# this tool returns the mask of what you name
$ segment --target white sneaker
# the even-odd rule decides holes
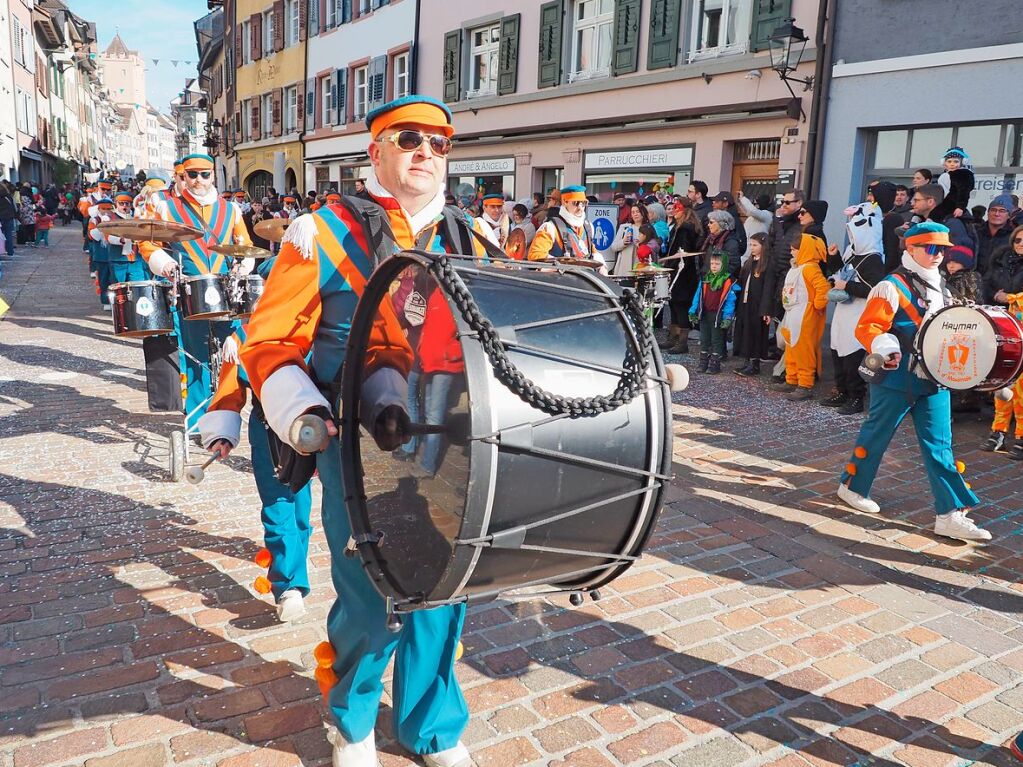
[[[362,741],[355,743],[349,743],[338,733],[335,738],[332,753],[332,767],[379,767],[375,745],[375,735],[373,731]]]
[[[282,593],[277,605],[277,611],[280,622],[289,622],[295,620],[304,615],[305,611],[304,600],[301,592],[296,589],[289,589]]]
[[[111,305],[109,304],[103,304],[102,306],[102,310],[105,311],[110,311],[111,309]]]
[[[991,540],[992,536],[990,532],[978,527],[967,515],[967,509],[958,509],[948,514],[936,516],[934,528],[934,533],[941,536],[966,541],[986,541]]]
[[[437,753],[421,755],[427,767],[471,767],[473,763],[467,748],[460,740],[455,747]]]
[[[854,492],[844,483],[840,483],[837,492],[837,496],[850,507],[860,512],[875,514],[880,512],[880,508],[878,504],[868,497],[864,497]]]

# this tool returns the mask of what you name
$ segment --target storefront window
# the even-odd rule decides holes
[[[610,202],[614,194],[619,192],[634,197],[660,193],[669,194],[679,190],[685,192],[691,177],[694,151],[693,145],[631,149],[586,151],[584,159],[584,180],[589,194],[595,195],[600,202]]]
[[[947,126],[942,128],[923,128],[914,130],[910,156],[910,164],[919,167],[935,168],[940,167],[944,154],[952,145],[952,128]]]
[[[899,168],[904,167],[906,160],[906,149],[909,134],[909,130],[895,130],[893,131],[882,131],[878,133],[876,145],[875,162],[876,167],[888,167]]]
[[[506,199],[515,199],[514,192],[514,185],[515,179],[514,175],[487,175],[485,176],[449,176],[447,186],[448,192],[457,197],[461,195],[460,186],[462,191],[470,187],[474,190],[475,199],[480,199],[483,195],[493,193],[502,193]]]
[[[341,183],[339,192],[343,195],[354,195],[356,192],[355,181],[359,179],[365,180],[369,174],[371,167],[370,165],[362,165],[358,166],[343,166],[341,169]]]
[[[1023,161],[1020,144],[1020,125],[1016,123],[946,126],[879,131],[876,137],[874,155],[869,164],[866,181],[885,180],[895,183],[911,184],[914,170],[923,167],[937,174],[941,172],[944,152],[952,145],[962,146],[970,156],[975,172],[975,189],[970,199],[970,205],[987,205],[996,195],[1004,193],[1019,194],[1023,186]]]

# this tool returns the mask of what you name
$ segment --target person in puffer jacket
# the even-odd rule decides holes
[[[734,319],[736,301],[740,285],[731,278],[729,271],[729,254],[721,250],[711,250],[708,257],[708,268],[694,297],[689,312],[689,318],[693,327],[699,327],[701,335],[701,348],[698,372],[716,374],[721,372],[721,360],[725,352],[726,334]]]

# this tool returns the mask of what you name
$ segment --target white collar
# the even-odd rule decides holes
[[[436,195],[423,209],[414,214],[409,213],[404,207],[399,205],[401,211],[408,222],[412,233],[416,235],[432,223],[443,211],[445,204],[444,189],[441,185]],[[366,179],[365,185],[366,189],[371,195],[380,199],[396,199],[380,183],[376,177],[373,169],[371,169]]]
[[[930,269],[925,268],[918,264],[908,252],[904,251],[901,262],[903,267],[919,277],[925,284],[925,293],[923,297],[928,303],[927,311],[925,316],[929,316],[945,305],[945,299],[942,287],[942,277],[938,268]]]
[[[484,221],[488,223],[493,226],[499,226],[503,225],[504,216],[498,220],[491,218],[485,211],[482,217]]]
[[[214,186],[207,194],[201,197],[197,196],[191,191],[186,189],[187,195],[196,202],[203,206],[209,206],[214,204],[220,196]]]

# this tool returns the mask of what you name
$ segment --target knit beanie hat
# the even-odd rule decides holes
[[[971,270],[975,268],[976,262],[973,250],[966,246],[961,245],[957,245],[948,250],[945,257],[946,263],[953,262],[958,263],[966,270]]]
[[[988,205],[988,209],[995,207],[1003,207],[1006,211],[1011,213],[1015,208],[1012,198],[1009,194],[1000,194],[993,199]]]
[[[880,181],[868,187],[872,194],[882,213],[885,214],[892,210],[895,204],[896,190],[895,185],[888,181]]]
[[[813,218],[815,223],[819,224],[823,224],[827,214],[829,206],[827,201],[821,200],[808,200],[804,202],[803,207]]]

